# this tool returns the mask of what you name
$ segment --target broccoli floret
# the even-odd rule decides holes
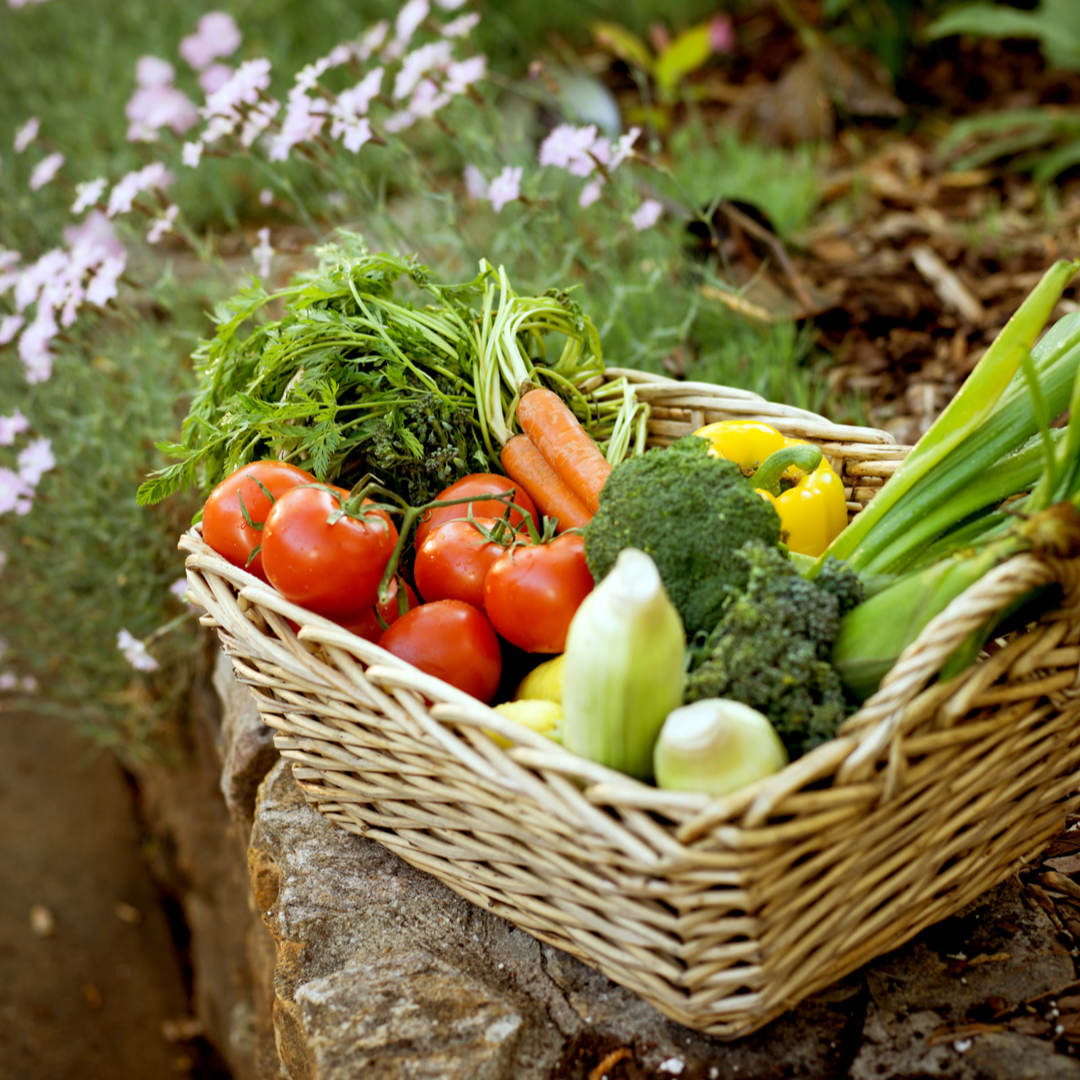
[[[731,601],[707,644],[706,657],[688,676],[685,695],[687,702],[716,697],[738,700],[764,713],[772,722],[793,758],[832,737],[847,712],[840,678],[828,659],[839,628],[840,599],[831,591],[801,577],[792,562],[778,549],[750,542],[737,555],[750,570],[746,590]]]
[[[819,588],[836,595],[839,605],[839,614],[841,618],[865,599],[863,584],[853,569],[845,562],[829,556],[813,581]]]
[[[730,596],[745,587],[749,567],[736,553],[743,544],[754,539],[775,547],[780,541],[780,520],[773,507],[759,496],[735,463],[709,456],[709,442],[690,435],[668,447],[628,459],[615,467],[602,489],[597,512],[584,531],[585,553],[590,572],[598,583],[611,570],[620,551],[631,546],[652,556],[669,596],[679,612],[688,636],[714,629]]]

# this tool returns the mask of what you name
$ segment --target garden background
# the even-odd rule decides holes
[[[321,244],[356,245],[413,256],[440,282],[472,280],[482,258],[504,267],[519,294],[568,288],[598,326],[607,363],[743,387],[843,422],[871,423],[910,444],[926,429],[1041,272],[1055,257],[1074,255],[1080,223],[1080,10],[1069,0],[980,5],[902,0],[531,2],[234,0],[230,3],[116,0],[10,0],[0,7],[0,631],[0,683],[5,709],[61,719],[135,771],[141,761],[173,762],[185,753],[191,686],[204,680],[212,648],[183,599],[177,537],[200,505],[197,484],[150,506],[135,501],[146,476],[167,466],[197,379],[201,344],[230,313],[220,306],[243,290],[252,304],[316,263]],[[1057,313],[1077,307],[1072,289]]]

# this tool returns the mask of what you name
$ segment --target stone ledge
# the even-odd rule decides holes
[[[1026,1061],[1048,1078],[1080,1077],[1080,1064],[1044,1040],[1006,1030],[964,1041],[941,1039],[940,1031],[963,1021],[969,1007],[996,995],[1012,1005],[1076,982],[1075,965],[1043,909],[1027,902],[1016,881],[999,886],[958,915],[809,1000],[762,1031],[735,1043],[720,1042],[679,1026],[636,996],[567,954],[541,943],[485,909],[478,908],[376,843],[347,833],[307,805],[285,762],[279,760],[255,787],[269,733],[248,698],[228,691],[230,673],[216,677],[228,713],[222,725],[223,790],[238,820],[252,823],[248,863],[258,916],[273,940],[274,960],[271,1018],[280,1061],[263,1069],[259,1080],[551,1080],[566,1078],[625,1080],[722,1080],[793,1075],[862,1078],[936,1076],[960,1080],[1008,1077],[1006,1062]],[[953,958],[960,955],[998,958],[958,976]]]

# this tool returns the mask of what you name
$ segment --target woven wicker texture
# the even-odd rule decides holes
[[[955,911],[1038,853],[1079,803],[1076,772],[1080,759],[1080,565],[1019,555],[988,575],[927,626],[878,691],[833,739],[775,775],[723,798],[664,792],[582,759],[340,628],[283,600],[276,591],[212,553],[195,528],[184,536],[190,592],[248,686],[310,803],[350,832],[372,837],[471,900],[592,965],[683,1024],[722,1037],[737,1037],[760,1027],[812,993]],[[650,379],[628,372],[652,407],[650,431],[657,442],[669,441],[707,422],[735,415],[758,418],[819,443],[855,485],[887,476],[904,454],[881,432],[843,427],[724,388]],[[933,681],[945,660],[972,629],[1031,587],[1056,583],[1063,599],[1050,615],[944,686]],[[484,731],[496,731],[514,744],[503,751]]]

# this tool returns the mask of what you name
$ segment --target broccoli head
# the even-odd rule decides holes
[[[708,441],[689,435],[667,448],[649,451],[616,465],[601,491],[598,511],[584,530],[585,557],[597,583],[611,570],[620,551],[631,546],[650,554],[689,635],[711,631],[718,623],[728,598],[745,587],[750,568],[737,553],[745,542],[756,539],[775,548],[780,539],[780,520],[772,506],[758,495],[736,464],[710,456]]]
[[[793,758],[832,737],[848,711],[840,679],[829,660],[832,645],[838,633],[841,601],[834,592],[802,577],[781,550],[758,543],[749,543],[736,555],[749,570],[746,590],[732,599],[703,651],[704,658],[687,677],[686,702],[715,697],[738,700],[764,713],[774,725]]]
[[[837,559],[833,556],[828,556],[814,580],[817,587],[831,593],[836,596],[839,604],[839,614],[841,618],[865,599],[863,583],[849,564]]]

